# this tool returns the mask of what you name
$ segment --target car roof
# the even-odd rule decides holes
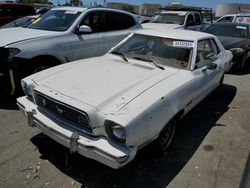
[[[244,23],[238,22],[216,22],[211,25],[227,25],[231,26],[229,25],[242,26],[249,26],[249,23],[242,22]]]
[[[33,6],[29,4],[19,3],[3,2],[0,2],[0,5],[11,5],[20,6],[24,6],[33,7]]]
[[[214,38],[214,35],[213,35],[206,33],[201,32],[193,31],[178,29],[170,29],[163,26],[164,25],[166,25],[167,24],[162,24],[157,23],[158,26],[154,28],[145,28],[141,30],[136,31],[135,33],[137,34],[153,36],[168,38],[178,39],[182,40],[195,41],[201,40],[207,38]]]
[[[50,10],[65,10],[74,11],[83,12],[88,9],[83,7],[79,7],[65,6],[58,6],[60,7],[55,7]]]
[[[181,14],[185,15],[189,12],[185,11],[168,11],[164,10],[158,13],[161,14]]]

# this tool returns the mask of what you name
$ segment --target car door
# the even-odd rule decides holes
[[[99,51],[98,50],[98,32],[101,32],[105,30],[103,20],[103,14],[98,12],[91,12],[84,16],[84,17],[80,23],[79,26],[86,25],[90,27],[92,31],[91,33],[80,33],[76,32],[73,34],[72,47],[73,55],[73,59],[76,60],[92,57],[100,55]]]
[[[195,79],[196,88],[197,88],[195,95],[196,96],[195,101],[196,99],[195,104],[199,103],[199,102],[218,86],[220,80],[223,74],[222,67],[223,64],[222,59],[222,54],[219,49],[216,43],[213,39],[206,39],[204,40],[198,41],[197,48],[197,52],[195,64],[192,73]]]

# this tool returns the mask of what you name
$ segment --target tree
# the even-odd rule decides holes
[[[135,13],[134,8],[133,6],[128,4],[124,4],[122,7],[122,10],[124,10],[131,13]]]

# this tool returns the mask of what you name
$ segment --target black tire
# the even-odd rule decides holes
[[[219,95],[221,93],[223,85],[224,77],[224,73],[219,82],[219,86],[213,91],[212,95]]]
[[[242,56],[241,61],[241,62],[239,66],[240,71],[244,71],[246,60],[247,62],[247,53],[246,53]]]
[[[176,121],[177,120],[173,119],[169,121],[165,127],[164,127],[159,136],[156,140],[155,144],[155,148],[154,146],[157,155],[160,156],[166,156],[169,152],[171,150],[174,138],[176,127]]]

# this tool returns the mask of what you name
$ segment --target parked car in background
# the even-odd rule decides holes
[[[233,22],[242,23],[246,23],[250,24],[250,12],[241,12],[243,13],[235,14],[231,14],[225,15],[216,20],[216,22],[224,23],[225,22]]]
[[[232,58],[232,53],[224,49],[217,37],[206,33],[180,30],[170,30],[163,28],[147,29],[138,31],[130,35],[104,56],[81,60],[51,68],[28,77],[22,80],[22,86],[26,96],[17,99],[17,103],[20,109],[27,115],[30,126],[35,126],[56,141],[69,148],[71,152],[77,152],[84,156],[98,161],[113,168],[119,168],[125,165],[133,159],[139,149],[154,141],[156,151],[164,155],[169,151],[175,132],[176,122],[186,114],[211,92],[222,85],[224,73],[229,69]]]
[[[168,28],[177,29],[183,29],[200,31],[204,29],[203,28],[205,24],[203,24],[203,20],[202,11],[212,11],[209,9],[195,7],[181,6],[174,7],[176,6],[169,6],[159,10],[159,12],[151,19],[150,23],[148,23],[144,24],[144,27],[151,27],[150,25],[154,23],[164,23],[168,25]]]
[[[250,56],[250,24],[238,23],[215,23],[209,27],[205,30],[205,32],[218,36],[219,39],[223,45],[225,49],[230,49],[232,50],[234,55],[234,59],[233,60],[235,64],[234,66],[239,68],[243,70],[247,61]]]
[[[25,16],[12,21],[0,27],[1,29],[5,28],[18,27],[24,27],[28,25],[33,21],[41,15],[36,14],[38,15]]]
[[[25,4],[17,3],[12,3],[0,2],[0,26],[1,26],[18,18],[25,16],[31,15],[35,15],[36,13],[36,12],[33,6]]]
[[[135,29],[140,29],[141,25],[136,16],[127,12],[113,9],[101,8],[92,8],[88,9],[79,7],[58,7],[50,10],[35,20],[25,28],[15,28],[1,29],[0,34],[1,38],[0,43],[0,79],[3,78],[11,94],[14,94],[16,90],[20,89],[20,79],[31,74],[50,67],[75,60],[102,55],[109,51],[110,48],[119,42]]]

